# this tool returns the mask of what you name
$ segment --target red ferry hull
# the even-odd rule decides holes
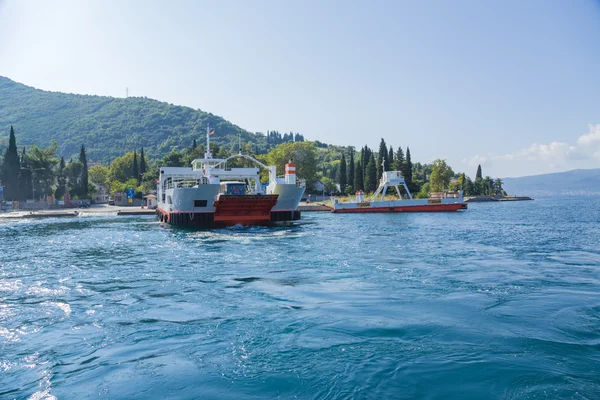
[[[215,212],[191,212],[173,211],[169,212],[160,208],[157,209],[157,217],[161,222],[188,227],[206,228],[239,225],[251,226],[262,225],[270,225],[276,222],[292,221],[300,219],[300,212],[296,210],[291,210],[271,211],[277,202],[278,195],[262,195],[258,196],[248,195],[244,196],[226,195],[222,195],[214,204],[215,208]]]
[[[446,212],[457,211],[465,206],[461,203],[455,203],[453,204],[433,204],[423,205],[401,206],[371,207],[342,208],[334,209],[333,213],[377,213],[410,212]]]

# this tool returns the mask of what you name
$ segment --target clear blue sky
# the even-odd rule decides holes
[[[410,146],[414,161],[428,162],[444,157],[454,169],[473,176],[480,161],[486,176],[516,176],[572,169],[600,167],[600,2],[591,0],[423,1],[218,1],[38,1],[0,0],[0,74],[28,85],[47,90],[123,97],[127,86],[131,96],[144,96],[213,112],[251,131],[278,130],[300,132],[308,139],[337,144],[377,147],[381,137],[394,146]]]

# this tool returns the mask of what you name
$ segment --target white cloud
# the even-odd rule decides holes
[[[494,165],[498,169],[502,164],[507,163],[523,162],[527,164],[536,164],[535,173],[538,173],[559,168],[577,167],[572,163],[584,161],[600,161],[600,124],[594,125],[590,124],[588,133],[579,137],[574,145],[562,142],[554,141],[548,144],[539,144],[535,143],[527,148],[511,153],[500,155],[495,154],[481,155],[477,155],[467,159],[462,159],[463,163],[469,166],[474,167],[480,164],[490,166]]]
[[[582,146],[595,145],[596,147],[600,146],[600,124],[594,125],[589,124],[589,133],[585,135],[580,136],[577,141],[577,144]]]

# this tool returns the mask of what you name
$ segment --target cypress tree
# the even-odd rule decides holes
[[[364,158],[362,158],[363,179],[363,183],[366,187],[367,173],[367,169],[368,163],[372,154],[372,152],[370,148],[369,147],[365,145],[364,152]]]
[[[16,200],[18,197],[18,186],[20,170],[20,162],[16,144],[16,140],[13,127],[11,125],[10,130],[9,145],[6,151],[1,168],[1,174],[3,178],[4,192],[4,198],[8,200]]]
[[[404,163],[404,169],[402,172],[402,176],[403,174],[406,183],[409,188],[412,192],[412,167],[411,156],[409,147],[407,147],[406,155],[406,159]]]
[[[79,157],[79,161],[82,163],[82,167],[80,179],[80,193],[82,198],[87,199],[88,197],[88,186],[89,182],[88,173],[88,169],[86,151],[84,146],[82,143]]]
[[[340,165],[339,176],[340,191],[344,194],[346,189],[348,180],[347,173],[346,159],[344,153],[342,153],[341,161]]]
[[[365,179],[365,188],[367,192],[374,192],[377,187],[377,167],[375,166],[376,162],[373,153],[371,154],[367,168],[367,173]]]
[[[139,181],[139,172],[137,158],[137,153],[135,149],[134,152],[132,168],[132,177]]]
[[[353,186],[354,190],[357,190],[355,186],[355,175],[354,154],[354,149],[350,147],[350,158],[348,168],[349,169],[348,176],[348,184]]]
[[[195,150],[197,147],[196,139],[194,139],[192,145],[192,150]],[[142,154],[143,152],[143,147],[142,149]]]
[[[140,157],[139,170],[140,178],[144,177],[142,176],[147,172],[147,168],[144,152],[143,146],[141,149]],[[195,138],[194,141],[194,150],[196,147]]]
[[[383,171],[389,170],[388,151],[387,146],[384,139],[382,137],[380,145],[378,156],[377,175],[376,175],[378,183],[382,175]]]
[[[362,174],[362,178],[364,183],[365,167],[366,165],[365,160],[366,158],[365,147],[361,148],[361,152],[360,159],[361,168],[357,169],[357,173],[358,173]]]
[[[404,161],[405,163],[404,154],[402,149],[399,145],[397,152],[396,153],[394,164],[394,170],[397,171],[403,172],[404,170]]]
[[[476,181],[477,179],[481,179],[483,178],[482,176],[482,172],[481,165],[478,165],[477,171],[476,174]]]
[[[353,186],[355,191],[362,190],[364,190],[363,178],[361,161],[359,160],[357,163],[355,173],[355,178]]]
[[[388,165],[386,165],[388,171],[389,170],[393,170],[394,162],[394,154],[393,147],[390,145],[388,156]]]

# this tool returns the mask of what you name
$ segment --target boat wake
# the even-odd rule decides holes
[[[82,212],[78,213],[77,217],[81,218],[98,217],[115,216],[119,216],[118,212]]]

